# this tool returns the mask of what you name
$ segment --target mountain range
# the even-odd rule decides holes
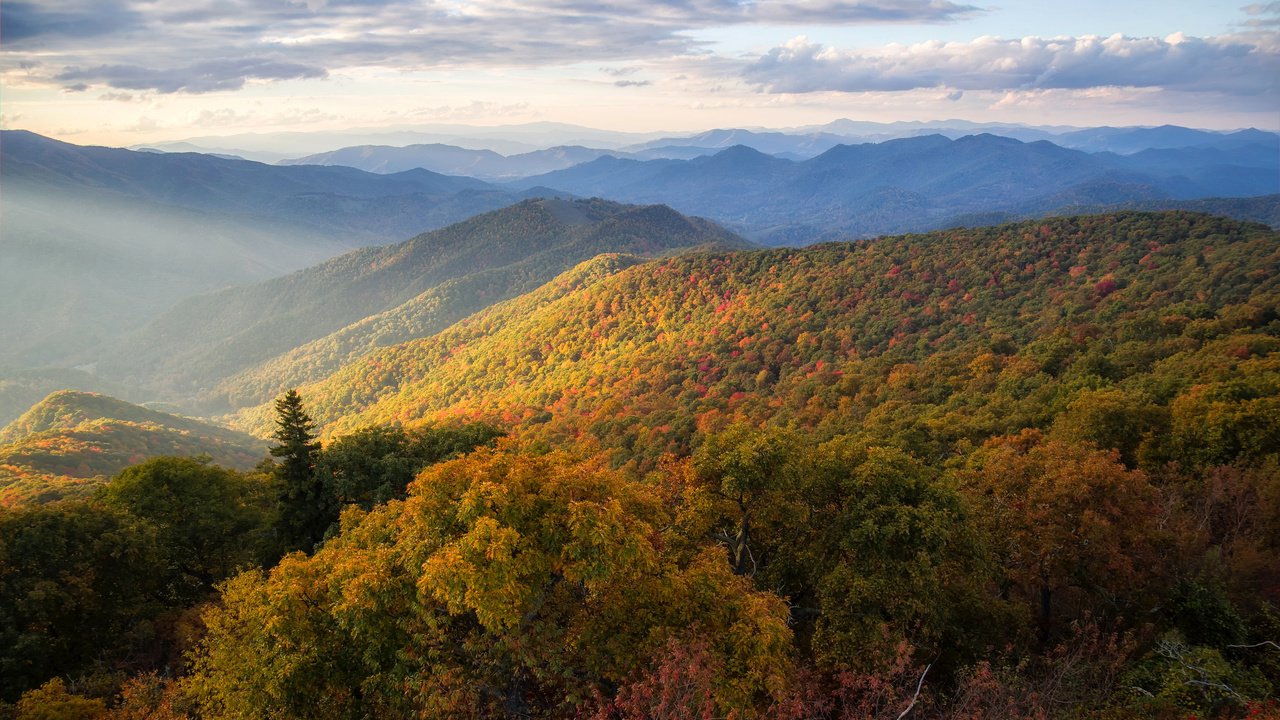
[[[1188,208],[1275,223],[1280,209],[1280,146],[1271,132],[1210,133],[1182,128],[1099,128],[1055,134],[1083,146],[1141,150],[1127,154],[1075,151],[1043,140],[1030,142],[994,135],[928,135],[859,145],[835,144],[808,160],[789,159],[835,143],[855,126],[784,132],[715,131],[688,138],[657,136],[615,152],[568,146],[509,156],[439,145],[366,149],[366,161],[414,163],[414,151],[449,160],[453,171],[512,177],[544,167],[569,166],[502,185],[420,169],[378,173],[340,166],[274,165],[191,153],[172,154],[74,146],[18,130],[0,134],[5,221],[0,229],[0,277],[12,291],[0,310],[1,362],[28,373],[40,365],[73,366],[89,372],[68,387],[113,392],[125,397],[176,400],[212,413],[257,403],[290,384],[315,380],[377,347],[425,336],[495,302],[518,296],[596,254],[648,255],[711,243],[741,246],[742,238],[678,213],[706,217],[760,243],[778,245],[995,223],[1065,212]],[[14,383],[8,417],[56,386],[28,379]],[[485,215],[526,198],[596,196],[668,208],[629,208],[610,202],[535,201]],[[704,153],[688,159],[641,160],[637,153]],[[742,145],[718,147],[736,141],[754,142],[777,152],[771,155]],[[418,234],[463,218],[473,219],[438,233]]]
[[[52,0],[3,4],[1,43],[21,82],[0,116],[86,137],[172,138],[132,149],[80,146],[22,131],[0,131],[0,719],[481,718],[572,720],[907,718],[916,719],[1280,718],[1280,554],[1280,134],[1258,130],[839,120],[800,128],[726,127],[694,132],[617,132],[559,123],[338,129],[345,118],[528,117],[578,102],[579,115],[637,127],[656,118],[813,117],[842,98],[878,115],[946,105],[994,118],[1178,117],[1223,123],[1267,116],[1270,2],[1213,21],[1223,33],[923,40],[928,19],[1016,27],[1019,18],[942,0],[618,4],[441,4],[414,18],[404,2],[185,3]],[[828,44],[841,25],[900,21],[912,45],[848,48]],[[793,21],[829,27],[758,55],[729,52]],[[210,128],[328,128],[319,131],[175,138],[191,122]],[[640,104],[702,87],[709,102]],[[550,77],[525,100],[501,85]]]
[[[348,166],[376,173],[396,173],[420,168],[451,175],[462,175],[492,181],[517,179],[570,167],[608,155],[617,155],[615,151],[593,149],[580,146],[560,146],[507,156],[487,149],[471,149],[438,143],[401,146],[369,145],[349,147],[329,152],[280,161],[282,165]]]
[[[997,124],[914,125],[874,127],[836,123],[809,130],[767,131],[736,128],[711,130],[688,136],[669,136],[609,150],[569,144],[513,154],[501,154],[490,149],[443,144],[359,145],[293,158],[275,158],[281,164],[342,165],[379,173],[398,172],[416,168],[495,181],[511,180],[559,170],[604,156],[639,160],[696,158],[740,145],[763,153],[794,160],[809,159],[842,144],[863,144],[936,134],[953,139],[985,133],[1027,142],[1048,141],[1063,147],[1091,153],[1106,152],[1132,154],[1151,149],[1235,150],[1253,144],[1280,153],[1280,135],[1253,129],[1224,133],[1173,126],[1150,128],[1093,128],[1054,133],[1047,129]],[[190,150],[198,146],[187,144],[169,147]]]
[[[723,149],[740,144],[765,152],[801,159],[819,154],[837,144],[856,144],[938,134],[954,139],[966,135],[988,133],[1029,142],[1044,140],[1075,149],[1129,153],[1149,148],[1229,146],[1233,144],[1276,143],[1276,133],[1251,129],[1240,131],[1213,131],[1165,125],[1156,127],[1111,127],[1033,126],[1024,124],[957,120],[880,122],[839,119],[825,124],[788,128],[722,128],[689,133],[665,132],[635,133],[607,131],[562,123],[537,123],[491,126],[453,125],[429,125],[398,129],[377,129],[330,132],[258,133],[204,137],[134,146],[160,152],[198,152],[236,156],[266,162],[303,158],[358,146],[401,147],[416,145],[445,145],[468,150],[487,150],[507,156],[566,146],[581,146],[610,152],[618,156],[644,157],[655,149],[663,153],[647,157],[691,157],[699,151]]]
[[[369,173],[345,167],[281,167],[198,154],[163,154],[71,145],[22,131],[0,133],[0,213],[0,281],[7,289],[7,301],[0,308],[0,333],[7,339],[0,351],[0,362],[29,366],[63,361],[70,355],[131,329],[186,296],[279,276],[360,246],[389,243],[539,194],[500,189],[475,179],[449,177],[421,170],[389,175]]]
[[[545,186],[581,195],[600,195],[628,202],[665,203],[680,211],[708,217],[764,244],[801,244],[813,241],[932,229],[954,225],[959,217],[982,212],[1049,214],[1062,207],[1081,204],[1100,205],[1153,200],[1177,201],[1210,197],[1267,195],[1280,192],[1280,155],[1259,144],[1232,149],[1149,150],[1129,156],[1084,153],[1042,141],[1026,143],[985,133],[954,139],[933,135],[862,145],[840,145],[805,161],[785,160],[741,145],[694,160],[632,160],[609,157],[513,183],[514,187]]]

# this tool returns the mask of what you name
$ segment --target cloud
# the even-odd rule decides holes
[[[143,17],[120,1],[104,0],[92,0],[81,2],[47,2],[39,4],[10,0],[6,0],[0,7],[0,28],[5,44],[9,46],[34,38],[45,37],[79,39],[98,37],[124,31],[142,25]]]
[[[804,1],[766,0],[761,2],[737,4],[740,9],[757,21],[779,23],[824,24],[930,22],[947,22],[965,18],[981,11],[978,7],[937,0],[898,0],[891,2],[841,2],[837,0],[810,0]]]
[[[689,31],[738,25],[922,23],[950,22],[980,13],[975,6],[944,0],[659,0],[639,4],[629,0],[223,0],[40,0],[6,0],[0,6],[5,52],[0,58],[0,72],[11,72],[38,58],[40,66],[23,80],[58,85],[94,84],[118,89],[197,93],[240,89],[248,81],[317,78],[339,69],[370,67],[422,70],[434,68],[566,65],[587,61],[626,62],[700,52],[701,45]]]
[[[326,77],[324,68],[260,58],[246,58],[233,60],[215,60],[181,67],[157,69],[134,65],[102,65],[92,68],[68,68],[55,77],[58,81],[74,83],[71,87],[87,87],[87,82],[128,90],[154,90],[160,93],[172,93],[181,91],[196,93],[240,89],[248,79],[277,80]]]
[[[1231,36],[1197,38],[1176,34],[1166,38],[1109,36],[1003,39],[985,36],[969,42],[929,42],[911,45],[891,45],[868,51],[845,51],[811,43],[802,36],[770,51],[743,70],[745,80],[768,93],[900,91],[923,88],[990,91],[1111,87],[1161,88],[1196,92],[1207,91],[1240,96],[1275,95],[1280,74],[1280,53],[1275,42]]]
[[[522,115],[528,112],[530,105],[524,102],[504,104],[475,100],[466,105],[454,106],[449,105],[437,106],[426,106],[414,108],[406,113],[387,119],[402,120],[419,120],[423,119],[440,120],[472,120],[480,118],[509,117]]]
[[[651,85],[651,81],[647,80],[619,80],[612,83],[618,87],[639,87]]]
[[[109,92],[98,95],[99,100],[120,102],[127,103],[133,102],[141,100],[140,96],[125,92]]]
[[[1280,2],[1268,2],[1251,4],[1241,8],[1248,18],[1243,23],[1246,27],[1255,28],[1271,28],[1280,27]]]

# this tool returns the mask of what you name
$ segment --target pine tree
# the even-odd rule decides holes
[[[281,460],[273,468],[279,487],[277,530],[286,551],[301,549],[309,551],[320,541],[331,520],[333,502],[316,472],[315,463],[320,447],[315,431],[315,424],[303,408],[301,396],[295,390],[291,389],[275,401],[277,431],[272,435],[278,444],[270,448],[271,455]]]

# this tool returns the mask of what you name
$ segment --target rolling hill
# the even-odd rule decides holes
[[[629,457],[656,460],[663,452],[687,453],[698,437],[735,419],[805,426],[884,437],[917,436],[918,446],[946,454],[954,444],[1045,425],[1082,393],[1117,388],[1159,408],[1181,407],[1180,423],[1227,422],[1207,418],[1218,402],[1251,404],[1244,431],[1279,441],[1276,304],[1280,297],[1280,234],[1262,227],[1187,212],[1076,217],[806,248],[732,253],[694,253],[627,267],[592,261],[528,295],[494,306],[435,335],[377,351],[300,391],[326,434],[340,434],[368,424],[482,418],[512,425],[518,434],[555,441],[589,436]],[[263,406],[240,412],[232,424],[259,435],[270,428],[270,408]]]
[[[602,201],[531,200],[393,245],[356,251],[283,278],[186,300],[135,334],[93,355],[99,374],[187,399],[202,394],[205,407],[219,408],[263,401],[293,383],[320,377],[374,347],[431,334],[494,302],[531,290],[583,260],[608,252],[656,255],[703,245],[743,248],[745,241],[707,221],[684,217],[666,207],[637,207]],[[244,376],[245,386],[226,385],[210,393],[219,382],[268,362],[269,366]]]
[[[50,395],[0,431],[0,506],[45,502],[68,497],[83,497],[124,468],[150,457],[165,455],[193,456],[208,455],[216,464],[248,471],[266,455],[266,444],[252,437],[200,421],[151,410],[98,394],[60,390]]]
[[[16,419],[44,398],[57,390],[74,390],[105,394],[124,399],[143,400],[138,391],[76,369],[47,367],[39,368],[24,368],[0,367],[0,428]]]

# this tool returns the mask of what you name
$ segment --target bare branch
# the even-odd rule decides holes
[[[897,720],[901,720],[912,710],[916,703],[920,694],[925,677],[932,665],[932,662],[925,667],[918,681],[916,690],[910,703],[897,717]]]
[[[1249,649],[1267,646],[1280,650],[1280,646],[1277,642],[1268,640],[1249,645],[1231,644],[1225,646],[1228,648]]]

